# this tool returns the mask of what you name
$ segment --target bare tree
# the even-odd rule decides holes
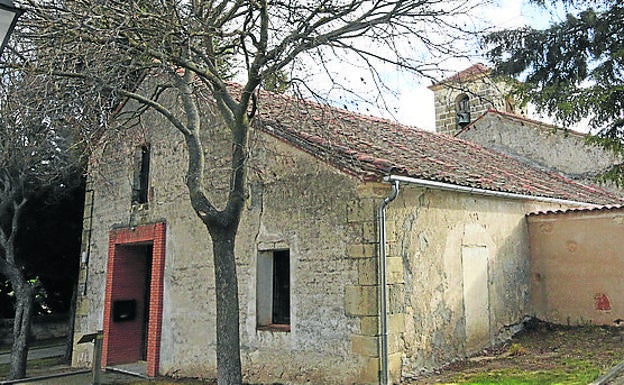
[[[45,87],[40,78],[26,78],[17,72],[5,71],[0,74],[0,274],[8,279],[15,294],[15,310],[9,379],[21,378],[25,376],[31,319],[34,310],[33,301],[39,285],[26,274],[26,257],[22,254],[17,242],[25,218],[24,213],[27,206],[36,200],[41,203],[42,197],[49,196],[53,197],[71,190],[72,184],[79,181],[79,163],[70,147],[71,136],[51,123],[52,109],[46,110],[45,105],[52,101],[40,93]]]
[[[242,209],[247,195],[248,132],[256,111],[255,92],[267,80],[281,72],[305,87],[305,69],[312,64],[325,70],[328,78],[335,81],[330,58],[349,56],[369,72],[371,78],[381,87],[380,67],[387,66],[428,76],[442,58],[461,54],[458,48],[474,37],[469,15],[482,0],[320,0],[316,1],[282,0],[145,0],[129,1],[107,0],[24,0],[21,5],[28,9],[18,36],[24,47],[20,54],[29,60],[26,70],[62,77],[57,81],[81,83],[83,94],[129,98],[157,111],[183,135],[189,155],[186,182],[192,206],[207,229],[212,241],[215,271],[217,316],[217,367],[219,384],[241,384],[238,288],[234,247]],[[232,146],[229,180],[222,182],[230,187],[222,205],[217,205],[210,197],[204,183],[205,164],[200,107],[208,91],[231,135]],[[174,90],[183,108],[183,114],[177,114],[175,106],[162,104],[158,97],[165,90]],[[149,93],[136,86],[139,79],[149,73],[159,83]],[[235,78],[241,87],[228,87],[228,80]]]

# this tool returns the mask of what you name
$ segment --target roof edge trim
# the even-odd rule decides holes
[[[386,182],[394,182],[396,181],[409,184],[417,185],[422,187],[433,188],[448,191],[462,192],[470,194],[483,195],[495,197],[523,200],[531,200],[552,203],[575,205],[586,207],[597,207],[601,205],[588,202],[575,201],[548,197],[528,195],[516,193],[488,190],[479,188],[463,186],[447,183],[428,180],[396,175],[388,175],[382,179]]]

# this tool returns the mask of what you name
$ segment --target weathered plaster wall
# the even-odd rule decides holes
[[[396,329],[389,331],[400,335],[399,342],[403,351],[403,375],[408,377],[417,375],[474,352],[509,335],[511,328],[531,312],[529,305],[529,253],[527,229],[524,215],[537,207],[546,207],[550,205],[514,200],[509,200],[457,193],[404,187],[399,198],[388,208],[389,260],[403,268],[403,287],[390,300],[401,304],[403,316],[401,333]],[[479,270],[487,273],[486,283],[477,279],[477,287],[468,286],[467,281],[472,273]],[[467,308],[466,299],[482,298],[486,306],[483,310]],[[475,266],[480,261],[488,266]],[[481,257],[471,259],[475,254]]]
[[[610,210],[571,212],[563,214],[532,215],[528,217],[531,251],[531,303],[537,317],[544,320],[560,324],[584,324],[588,323],[604,325],[619,324],[624,317],[624,255],[624,213],[621,209]]]
[[[588,145],[583,135],[564,131],[550,126],[520,120],[494,113],[489,113],[471,124],[470,129],[460,132],[459,137],[510,155],[521,159],[526,162],[542,169],[553,170],[563,173],[572,179],[586,183],[595,183],[596,176],[607,171],[609,167],[621,161],[615,154],[595,145]]]
[[[379,195],[387,195],[390,186],[359,188],[359,182],[270,136],[255,132],[251,137],[250,194],[238,233],[237,244],[241,321],[241,352],[245,380],[251,382],[323,383],[328,384],[373,383],[377,381],[377,322],[375,246],[376,239],[374,215]],[[85,333],[101,329],[109,229],[116,227],[127,227],[162,221],[167,222],[163,318],[160,359],[160,374],[210,377],[215,375],[215,319],[212,253],[209,235],[190,207],[184,182],[186,155],[181,137],[156,115],[146,115],[134,129],[109,140],[92,160],[90,186],[94,191],[92,231],[85,231],[85,243],[90,237],[89,262],[82,265],[80,278],[81,288],[87,294],[79,296],[75,340]],[[259,331],[256,327],[256,260],[259,251],[274,247],[289,247],[291,257],[291,332]],[[217,199],[224,190],[224,167],[227,163],[228,137],[216,124],[207,128],[212,145],[207,155],[209,192]],[[131,195],[135,147],[149,142],[152,155],[150,167],[150,196],[148,205],[131,208]],[[88,365],[91,360],[91,345],[75,345],[74,365]],[[89,217],[91,211],[88,203],[85,216]]]
[[[279,141],[260,134],[254,141],[256,159],[264,165],[262,175],[253,176],[251,203],[241,225],[238,246],[241,269],[241,290],[243,355],[246,376],[251,380],[264,382],[323,383],[345,383],[372,382],[368,373],[369,357],[352,346],[352,337],[361,334],[358,306],[353,309],[345,297],[345,292],[360,285],[359,274],[361,259],[372,259],[373,255],[365,255],[363,250],[352,251],[352,245],[360,246],[374,241],[372,200],[358,190],[356,181]],[[288,245],[291,255],[291,332],[284,333],[256,330],[256,256],[259,250],[271,249],[273,244]]]

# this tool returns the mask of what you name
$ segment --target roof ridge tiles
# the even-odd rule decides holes
[[[291,96],[262,90],[258,92],[258,112],[254,122],[256,127],[364,181],[381,181],[383,177],[392,174],[489,190],[601,204],[614,203],[624,203],[622,199],[598,187],[579,184],[556,173],[534,168],[514,158],[456,137],[419,130],[388,119],[373,117],[306,100],[297,99]]]

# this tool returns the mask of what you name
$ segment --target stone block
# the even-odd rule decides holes
[[[379,333],[378,316],[371,316],[367,317],[361,317],[360,322],[360,334],[368,336],[377,336]]]
[[[360,372],[358,380],[358,384],[366,385],[371,384],[371,385],[379,383],[379,358],[367,358],[364,362]]]
[[[388,371],[390,383],[395,384],[401,384],[401,380],[402,358],[402,353],[397,353],[388,355]]]
[[[375,219],[375,213],[374,206],[370,204],[373,202],[371,199],[364,199],[356,201],[350,202],[347,205],[347,222],[357,222],[370,221]]]
[[[363,222],[362,223],[362,236],[363,241],[368,242],[374,242],[378,239],[377,232],[377,227],[375,221],[371,220]]]
[[[377,286],[372,285],[370,286],[356,286],[345,286],[345,310],[347,315],[352,316],[368,316],[377,314]]]
[[[89,312],[89,307],[90,301],[88,297],[80,297],[77,299],[76,308],[76,315],[87,315]]]
[[[351,244],[347,246],[347,256],[351,258],[369,258],[376,257],[376,244],[372,243],[354,243],[356,244]]]
[[[378,283],[377,270],[378,264],[376,258],[367,258],[358,260],[358,283],[361,285],[375,285]]]
[[[392,314],[399,313],[403,313],[405,308],[405,288],[403,284],[392,284],[388,286],[387,294],[388,300],[388,313]]]
[[[388,328],[389,332],[396,333],[398,334],[403,332],[405,328],[405,314],[403,313],[397,313],[395,314],[389,314],[388,317]]]
[[[257,244],[257,251],[261,251],[284,250],[289,249],[289,245],[284,240],[280,240],[276,239],[277,240],[263,241],[259,241]]]
[[[387,240],[386,245],[386,253],[387,257],[395,257],[400,256],[403,248],[402,242],[395,242],[397,241],[389,242]]]
[[[360,222],[349,222],[346,227],[346,231],[347,241],[355,243],[362,242],[363,240],[363,236],[362,223]]]
[[[351,349],[353,354],[369,357],[379,357],[379,337],[355,335],[351,337]]]
[[[403,233],[400,227],[401,225],[396,222],[398,221],[392,220],[387,220],[386,223],[386,242],[391,243],[396,243],[397,241],[397,234]]]
[[[365,183],[357,185],[357,191],[359,196],[363,198],[362,200],[367,199],[371,200],[375,208],[379,204],[380,200],[386,197],[390,194],[391,189],[389,185],[385,183]]]
[[[398,257],[386,257],[386,271],[387,275],[386,279],[388,284],[399,284],[404,283],[404,269],[403,262],[402,258]]]
[[[388,336],[388,353],[390,354],[401,353],[403,349],[403,345],[401,335],[400,333],[390,333],[389,331]]]

